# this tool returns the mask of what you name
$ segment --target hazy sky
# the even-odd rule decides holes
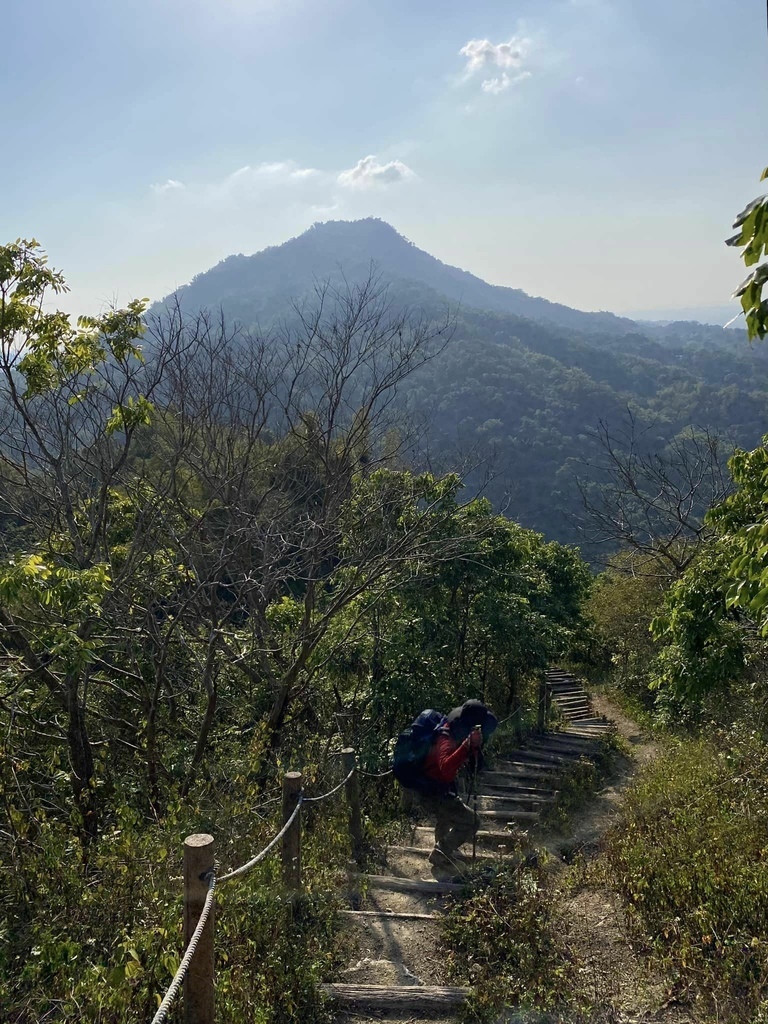
[[[380,215],[421,247],[486,279],[583,308],[638,309],[721,305],[743,274],[736,254],[722,246],[735,213],[759,191],[758,175],[768,161],[766,100],[768,49],[762,0],[316,0],[7,0],[3,6],[2,133],[0,241],[36,235],[72,284],[68,307],[87,309],[141,295],[157,298],[232,252],[249,253],[285,240],[318,220]]]

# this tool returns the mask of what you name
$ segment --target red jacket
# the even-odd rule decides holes
[[[447,730],[441,729],[436,740],[433,744],[424,764],[424,775],[434,781],[449,784],[454,782],[459,771],[469,759],[470,754],[468,745],[464,743],[458,743]]]

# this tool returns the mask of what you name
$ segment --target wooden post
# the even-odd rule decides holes
[[[349,814],[349,824],[352,843],[353,858],[359,863],[363,852],[363,832],[361,811],[359,777],[357,771],[353,771],[356,767],[356,756],[354,748],[345,748],[342,750],[343,770],[345,775],[352,773],[345,786],[345,791]]]
[[[298,892],[301,887],[301,810],[284,836],[282,842],[282,854],[283,880],[285,888],[290,892]],[[287,822],[296,807],[302,787],[302,772],[289,772],[284,775],[283,782],[283,801],[282,805],[283,819],[283,825]]]
[[[551,686],[547,683],[545,677],[545,721],[549,723],[551,712],[552,690]]]
[[[539,674],[538,689],[538,710],[537,723],[539,731],[544,731],[546,727],[547,717],[547,690],[546,679],[543,672]]]
[[[212,908],[184,980],[184,1014],[185,1024],[214,1024],[214,908]],[[209,887],[208,873],[214,870],[215,839],[209,834],[192,834],[184,840],[183,872],[184,880],[184,946],[186,950],[201,914]]]
[[[360,888],[361,889],[357,863],[353,859],[346,862],[347,893],[350,904],[353,909],[359,910],[362,904]]]

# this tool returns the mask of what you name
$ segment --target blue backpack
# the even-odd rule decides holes
[[[427,793],[438,788],[445,789],[444,785],[425,778],[423,773],[424,765],[438,731],[447,721],[446,716],[437,710],[429,709],[419,714],[415,720],[398,736],[393,757],[393,775],[403,787]]]

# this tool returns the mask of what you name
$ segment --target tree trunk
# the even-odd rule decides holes
[[[208,650],[203,675],[203,682],[207,697],[206,709],[199,733],[191,763],[181,790],[181,796],[186,798],[194,780],[197,769],[204,759],[209,736],[214,722],[218,696],[216,680],[215,663],[217,644],[215,638],[211,637],[209,641]]]
[[[74,799],[82,820],[82,841],[85,848],[98,836],[98,810],[92,783],[94,772],[94,764],[92,750],[86,726],[85,711],[80,702],[78,675],[70,675],[67,679],[66,695],[67,713],[67,736],[71,773],[70,777]]]

